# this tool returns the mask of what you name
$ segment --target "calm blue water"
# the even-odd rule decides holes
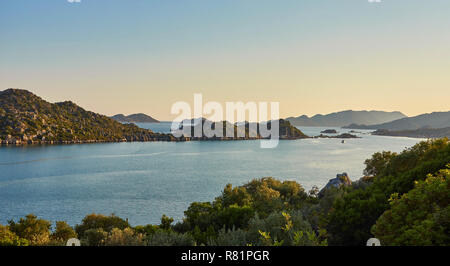
[[[338,173],[347,172],[354,181],[361,176],[364,167],[363,162],[375,152],[383,150],[400,151],[417,143],[421,139],[385,137],[362,134],[362,139],[348,139],[343,145],[339,139],[313,139],[289,141],[281,141],[277,149],[260,149],[258,141],[196,142],[177,143],[161,142],[34,146],[26,147],[0,147],[0,223],[5,224],[8,219],[17,219],[29,213],[34,213],[40,217],[54,221],[63,219],[72,225],[78,224],[85,215],[93,212],[107,214],[113,213],[129,220],[132,225],[153,223],[158,224],[162,213],[181,220],[183,212],[192,201],[210,201],[220,194],[226,184],[240,185],[254,178],[267,176],[298,181],[308,190],[314,185],[321,187]],[[162,124],[139,124],[143,126],[158,131],[170,130],[170,123]],[[307,134],[316,135],[325,128],[301,128]]]

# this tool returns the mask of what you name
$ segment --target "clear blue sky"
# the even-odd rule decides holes
[[[280,101],[281,117],[333,112],[346,109],[400,111],[412,115],[428,112],[448,110],[450,95],[450,0],[384,0],[380,3],[370,3],[366,0],[159,0],[83,0],[79,3],[70,3],[65,0],[0,0],[0,90],[12,87],[28,89],[50,101],[72,100],[87,109],[105,114],[145,112],[159,119],[170,119],[170,107],[176,100],[192,101],[192,93],[202,92],[205,100],[226,101]]]

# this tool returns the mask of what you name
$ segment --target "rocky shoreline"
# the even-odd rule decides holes
[[[122,143],[145,142],[178,142],[201,141],[235,141],[256,140],[271,139],[269,138],[262,138],[258,137],[252,138],[218,138],[214,137],[210,138],[206,137],[184,137],[176,138],[172,136],[164,138],[156,138],[134,139],[128,139],[106,140],[66,140],[62,141],[45,140],[29,140],[25,141],[18,139],[1,140],[0,143],[1,146],[14,146],[37,145],[51,145],[74,144],[104,143]],[[292,140],[303,139],[305,138],[285,137],[280,137],[279,141],[280,140]]]
[[[450,138],[450,127],[446,127],[448,128],[442,128],[438,129],[428,128],[413,130],[407,130],[395,131],[380,129],[375,131],[371,133],[372,135],[383,136],[403,137],[418,138],[440,138],[445,137]]]

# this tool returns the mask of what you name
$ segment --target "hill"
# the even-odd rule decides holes
[[[320,126],[341,127],[346,126],[352,124],[376,124],[383,123],[406,117],[403,113],[399,112],[370,111],[358,111],[349,110],[345,111],[337,112],[324,115],[318,114],[311,117],[304,115],[297,117],[290,117],[286,119],[290,122],[295,126]]]
[[[74,103],[69,101],[54,103],[50,103],[26,90],[14,89],[9,89],[0,92],[0,143],[5,144],[36,144],[71,143],[106,142],[145,141],[174,141],[197,140],[221,140],[215,137],[186,138],[182,137],[177,139],[173,135],[157,133],[147,129],[143,129],[133,124],[124,124],[106,116],[85,110]],[[308,137],[285,120],[280,120],[280,139],[299,139]],[[243,131],[236,124],[232,125],[234,129],[234,137],[223,138],[227,140],[254,139],[261,138],[258,132],[254,138],[249,134],[250,130],[248,122],[245,126],[244,137],[238,137],[237,131]],[[228,122],[219,122],[224,124],[224,131]]]
[[[404,137],[421,138],[440,138],[445,137],[450,138],[450,127],[446,127],[448,128],[431,129],[433,128],[425,128],[414,130],[402,130],[392,131],[384,129],[380,129],[375,131],[376,132],[372,132],[372,135],[391,136],[400,136]]]
[[[424,114],[413,117],[409,117],[400,119],[385,123],[377,124],[362,124],[352,124],[344,128],[361,129],[381,129],[393,131],[406,130],[413,130],[429,128],[434,129],[438,129],[443,128],[450,127],[450,111],[446,112],[436,112]]]
[[[153,118],[152,117],[142,113],[137,113],[139,114],[133,114],[126,116],[122,114],[118,114],[110,117],[113,119],[120,122],[137,123],[159,123],[159,121]]]
[[[218,139],[216,140],[245,139],[260,139],[262,138],[260,134],[259,129],[262,123],[257,123],[255,126],[254,123],[242,122],[237,123],[233,124],[227,121],[215,122],[210,121],[204,118],[197,118],[195,119],[191,119],[183,120],[179,127],[180,134],[186,135],[182,132],[189,132],[190,136],[194,136],[196,126],[204,126],[206,122],[210,123],[213,131],[218,125],[222,124],[223,133],[223,137],[207,137],[204,135],[201,137],[192,137],[189,139],[196,140],[211,140]],[[300,139],[309,138],[309,136],[305,135],[302,131],[292,126],[290,122],[282,119],[279,119],[279,139]],[[227,133],[227,129],[231,129],[234,131]],[[266,126],[270,129],[270,123]],[[256,131],[252,130],[256,126]],[[226,137],[232,135],[234,137]],[[254,127],[250,126],[253,125]]]
[[[40,143],[72,143],[95,142],[138,141],[174,140],[174,136],[156,133],[149,130],[140,128],[135,125],[129,124],[122,124],[106,116],[85,110],[74,103],[69,101],[54,103],[50,103],[28,91],[16,89],[9,89],[0,92],[0,138],[3,144]]]

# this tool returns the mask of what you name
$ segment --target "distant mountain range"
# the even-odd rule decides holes
[[[436,112],[410,117],[399,119],[385,123],[375,124],[371,124],[367,123],[363,124],[352,124],[344,128],[359,129],[381,129],[393,131],[405,130],[430,129],[438,129],[443,128],[450,127],[450,111],[448,112]]]
[[[370,111],[358,111],[348,110],[346,111],[337,112],[324,115],[318,114],[311,117],[304,115],[297,117],[290,117],[286,119],[290,122],[295,126],[305,126],[340,127],[347,126],[351,124],[364,124],[369,125],[383,123],[407,117],[403,113],[399,112]]]
[[[110,117],[113,119],[120,122],[137,123],[157,123],[161,122],[153,118],[152,117],[142,113],[137,113],[139,114],[133,114],[126,116],[122,114],[118,114]]]

